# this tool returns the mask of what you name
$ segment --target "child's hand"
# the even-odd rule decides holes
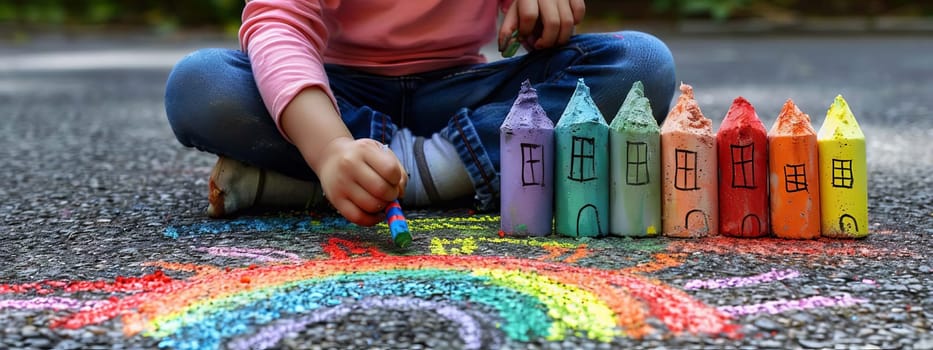
[[[393,153],[384,149],[380,143],[371,139],[353,139],[343,137],[332,140],[322,151],[320,161],[316,170],[326,197],[336,209],[348,220],[358,225],[369,226],[375,225],[383,219],[384,211],[388,204],[402,195],[407,181],[407,175],[399,161]]]
[[[543,49],[566,44],[573,33],[575,25],[581,22],[585,13],[585,5],[584,0],[514,0],[505,16],[499,32],[498,39],[499,48],[502,52],[513,32],[517,29],[519,33],[519,38],[524,38],[536,49]]]
[[[354,140],[344,124],[327,94],[321,88],[313,87],[302,91],[291,101],[283,112],[281,122],[282,128],[301,153],[308,165],[313,169],[321,183],[326,198],[348,220],[358,225],[371,226],[379,222],[388,203],[403,195],[407,180],[407,174],[393,152],[384,149],[383,145],[372,139]]]

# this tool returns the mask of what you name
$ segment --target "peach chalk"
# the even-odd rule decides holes
[[[744,97],[737,97],[724,118],[716,137],[719,174],[719,234],[736,237],[760,237],[769,235],[770,231],[768,205],[768,150],[767,133],[753,106]]]
[[[788,99],[768,135],[770,155],[769,161],[770,191],[770,207],[772,231],[777,237],[789,239],[814,239],[820,237],[820,195],[818,145],[816,133],[811,124],[809,115],[802,112],[792,101]]]
[[[681,84],[681,94],[676,104],[668,115],[661,129],[661,158],[663,178],[662,188],[663,234],[672,237],[701,237],[711,235],[716,235],[718,227],[718,209],[717,200],[718,194],[716,141],[711,120],[704,117],[694,97],[692,86]]]

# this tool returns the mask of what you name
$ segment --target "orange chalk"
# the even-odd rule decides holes
[[[672,237],[701,237],[709,235],[716,235],[718,227],[718,191],[716,142],[711,120],[704,117],[694,97],[693,90],[689,85],[681,84],[681,95],[666,119],[661,129],[661,164],[663,176],[662,191],[662,218],[663,234]]]
[[[770,231],[768,203],[768,149],[767,133],[753,106],[744,97],[738,97],[734,101],[724,119],[716,136],[717,142],[719,177],[719,234],[737,237],[760,237],[769,235]]]
[[[777,237],[791,239],[815,239],[821,235],[821,223],[818,144],[815,130],[811,125],[810,117],[797,108],[792,100],[788,99],[768,135],[770,154],[770,195],[772,231]]]

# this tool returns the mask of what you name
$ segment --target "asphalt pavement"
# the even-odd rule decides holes
[[[769,128],[787,97],[793,99],[818,127],[837,93],[845,96],[865,133],[868,147],[870,236],[862,240],[694,239],[588,239],[499,237],[495,213],[475,213],[467,209],[407,212],[416,240],[408,251],[390,245],[385,227],[355,227],[326,212],[266,212],[217,221],[205,217],[207,178],[215,157],[179,146],[168,126],[162,104],[165,79],[173,63],[198,47],[237,47],[230,39],[135,36],[39,36],[25,42],[0,43],[0,348],[386,348],[585,348],[715,348],[933,349],[933,263],[930,259],[933,234],[933,39],[928,35],[796,35],[688,36],[662,35],[675,54],[679,79],[694,86],[701,110],[718,124],[736,96],[748,98]]]

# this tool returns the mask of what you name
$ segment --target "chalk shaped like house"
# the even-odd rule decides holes
[[[742,97],[737,97],[734,101],[726,115],[716,136],[719,177],[719,234],[737,237],[758,237],[770,235],[768,184],[768,143],[767,132],[751,103]]]
[[[819,152],[820,176],[821,227],[822,235],[826,237],[843,238],[862,238],[868,236],[868,215],[867,170],[865,137],[847,103],[840,94],[829,109],[825,119],[817,135]]]
[[[555,128],[555,142],[556,146],[555,159],[555,230],[558,234],[574,237],[594,237],[609,234],[609,178],[608,125],[592,98],[584,81],[580,78],[575,91]]]
[[[821,226],[818,144],[816,133],[811,124],[809,116],[803,112],[788,98],[768,134],[769,150],[769,171],[771,232],[777,237],[791,239],[812,239],[820,236]]]
[[[527,79],[522,85],[521,90],[509,113],[500,127],[500,174],[501,230],[507,234],[525,236],[543,236],[551,234],[553,225],[554,171],[554,125],[538,102],[538,95]]]
[[[609,127],[610,147],[610,208],[611,212],[610,225],[610,234],[619,236],[648,237],[658,235],[661,230],[661,187],[660,164],[660,128],[653,116],[649,100],[645,97],[643,84],[639,81],[634,83],[621,107]]]
[[[662,183],[662,231],[665,236],[686,238],[716,235],[718,227],[718,184],[716,139],[712,127],[712,121],[704,117],[694,97],[692,87],[681,83],[681,95],[664,122],[660,131]]]

